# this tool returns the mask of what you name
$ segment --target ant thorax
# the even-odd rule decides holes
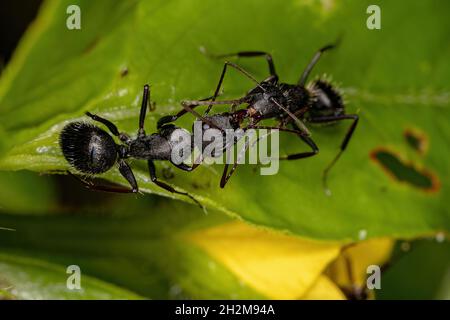
[[[287,100],[281,89],[276,85],[268,82],[264,82],[260,84],[262,85],[256,87],[248,93],[248,94],[244,102],[248,103],[249,107],[254,118],[262,119],[266,119],[276,117],[280,114],[280,109],[279,105],[286,106]],[[276,101],[277,103],[273,102]]]
[[[157,133],[140,137],[139,137],[131,141],[128,146],[129,150],[128,156],[133,158],[140,159],[169,160],[171,155],[171,147],[169,141],[164,137]]]
[[[291,113],[296,114],[303,109],[307,110],[311,106],[312,102],[312,96],[310,92],[304,86],[281,83],[279,86],[283,93],[286,99],[286,106]],[[283,113],[282,117],[286,117],[287,115]]]
[[[191,150],[190,142],[192,137],[188,131],[172,125],[169,125],[162,128],[160,132],[137,138],[131,141],[128,147],[129,149],[129,156],[139,159],[168,160],[172,160],[172,153],[174,149],[181,150]],[[188,158],[189,154],[180,156]]]

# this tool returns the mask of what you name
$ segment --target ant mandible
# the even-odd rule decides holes
[[[340,151],[323,171],[322,180],[325,191],[330,192],[327,186],[327,178],[329,172],[346,148],[356,128],[359,118],[357,114],[346,114],[341,93],[326,79],[319,78],[306,85],[307,80],[313,68],[324,52],[335,47],[335,43],[323,47],[317,51],[303,72],[297,84],[280,83],[271,54],[261,51],[244,51],[231,54],[217,55],[213,57],[218,58],[241,57],[264,57],[268,64],[270,76],[261,82],[255,79],[250,73],[234,63],[226,61],[213,97],[210,101],[200,100],[186,101],[182,102],[183,109],[175,115],[162,117],[158,122],[158,127],[174,121],[188,112],[192,113],[203,122],[220,129],[226,129],[215,122],[213,116],[207,116],[213,105],[231,105],[231,112],[219,114],[223,116],[228,115],[230,122],[234,121],[238,127],[246,119],[250,119],[250,125],[246,128],[255,127],[260,120],[273,118],[279,120],[277,128],[282,129],[289,124],[293,127],[299,137],[310,147],[312,151],[290,154],[280,158],[280,160],[292,160],[301,159],[313,156],[319,152],[319,148],[311,138],[305,123],[318,124],[330,124],[343,120],[353,120],[340,146]],[[232,67],[257,85],[239,99],[216,101],[221,88],[228,67]],[[196,112],[194,108],[203,105],[208,106],[203,116]],[[221,182],[222,188],[235,170],[238,163],[235,163],[230,173]],[[245,109],[235,110],[241,104],[248,104]]]

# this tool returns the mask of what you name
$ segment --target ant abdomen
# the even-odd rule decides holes
[[[319,79],[319,80],[314,81],[310,87],[313,97],[313,101],[309,113],[311,117],[317,117],[336,116],[340,115],[344,113],[344,105],[341,93],[328,81]]]
[[[81,172],[91,174],[99,174],[107,171],[115,164],[117,157],[116,145],[113,139],[110,135],[100,128],[91,124],[83,122],[73,122],[66,125],[63,129],[61,133],[59,142],[64,156],[71,166]]]

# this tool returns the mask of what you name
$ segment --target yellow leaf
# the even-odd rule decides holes
[[[389,259],[391,255],[395,240],[387,238],[381,238],[377,239],[373,239],[347,246],[347,248],[343,250],[341,255],[328,267],[326,274],[341,288],[345,288],[349,290],[353,288],[362,288],[366,286],[366,280],[368,275],[366,270],[369,265],[374,265],[383,266]]]
[[[204,250],[211,256],[224,265],[242,281],[264,295],[271,299],[295,299],[304,295],[313,285],[328,264],[338,256],[341,244],[335,243],[326,243],[303,239],[251,226],[242,222],[233,222],[197,231],[188,235],[188,239]]]
[[[343,293],[335,283],[330,280],[327,276],[321,275],[313,285],[301,299],[308,300],[342,300],[347,299]]]

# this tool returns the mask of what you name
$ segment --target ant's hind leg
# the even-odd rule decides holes
[[[138,186],[134,175],[133,172],[128,164],[123,160],[119,160],[118,164],[119,166],[119,170],[122,176],[128,181],[132,188],[131,192],[135,193],[138,192]]]
[[[347,115],[332,116],[313,118],[309,119],[310,122],[315,123],[327,123],[344,120],[352,120],[352,123],[347,132],[340,146],[340,150],[333,160],[329,164],[324,170],[322,178],[323,186],[327,194],[330,194],[330,190],[328,189],[327,182],[328,174],[331,169],[335,164],[345,150],[356,128],[359,119],[358,115],[354,114]]]
[[[338,43],[334,44],[327,45],[318,50],[313,57],[307,66],[302,74],[302,75],[298,82],[299,85],[304,86],[306,82],[308,77],[316,63],[317,63],[321,56],[324,52],[334,48],[338,45],[336,44]]]
[[[271,78],[275,80],[276,81],[278,81],[278,76],[276,72],[275,67],[272,56],[271,54],[266,52],[260,51],[241,51],[236,53],[228,54],[214,55],[211,57],[218,58],[239,57],[264,57],[267,61]]]
[[[302,159],[317,155],[319,151],[318,147],[315,143],[310,137],[304,136],[299,135],[299,138],[303,140],[312,150],[312,151],[297,153],[293,154],[289,154],[285,156],[279,157],[280,160],[295,160]]]
[[[129,139],[128,135],[124,133],[120,133],[117,128],[115,124],[114,124],[110,121],[97,115],[93,114],[89,112],[84,113],[91,118],[93,120],[101,123],[106,126],[113,135],[119,137],[120,140],[126,143]]]
[[[174,193],[187,196],[188,197],[204,210],[205,210],[198,200],[196,200],[193,196],[186,192],[183,192],[175,190],[174,188],[167,184],[163,182],[159,181],[156,175],[156,169],[153,161],[152,160],[148,160],[148,167],[150,175],[151,181],[160,187],[172,193]]]
[[[86,112],[87,117],[88,116],[95,121],[99,122],[105,125],[113,135],[118,136],[120,134],[116,126],[110,121],[97,115],[93,114],[89,112]]]
[[[96,191],[108,192],[117,193],[138,193],[138,187],[136,181],[132,172],[129,166],[124,162],[124,166],[119,163],[119,169],[121,173],[127,180],[131,184],[131,189],[123,187],[117,186],[111,186],[99,185],[95,184],[91,181],[87,181],[69,171],[66,172],[70,175],[76,179],[89,189]]]

